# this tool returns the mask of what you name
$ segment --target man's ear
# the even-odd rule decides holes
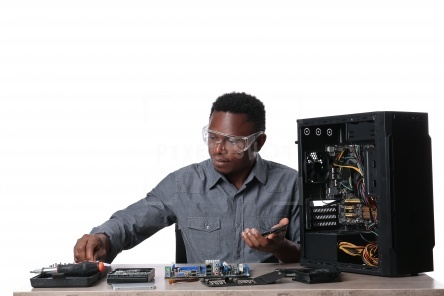
[[[255,151],[259,152],[265,143],[266,142],[266,138],[267,138],[266,134],[261,134],[256,140],[256,148],[257,150]]]

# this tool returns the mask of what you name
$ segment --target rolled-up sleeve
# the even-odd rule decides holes
[[[160,230],[176,222],[176,218],[169,207],[175,198],[176,190],[176,183],[174,179],[174,174],[170,174],[164,179],[150,192],[142,199],[132,204],[126,208],[118,211],[113,214],[108,221],[99,226],[93,228],[90,233],[104,233],[110,238],[111,246],[110,251],[105,261],[111,263],[119,253],[123,250],[131,249]]]

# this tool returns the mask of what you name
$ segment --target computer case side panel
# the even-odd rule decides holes
[[[378,209],[379,219],[379,265],[383,276],[413,275],[422,272],[433,271],[434,223],[431,141],[428,131],[428,119],[427,114],[421,113],[397,112],[381,112],[378,117],[377,124],[380,130],[377,134],[380,150],[379,154],[384,157],[384,166],[378,169],[378,174],[382,177],[377,180],[382,183],[383,190]]]

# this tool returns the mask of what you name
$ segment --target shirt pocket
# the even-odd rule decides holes
[[[220,236],[221,222],[219,218],[213,217],[188,217],[187,221],[187,225],[189,232],[189,238],[192,243],[190,244],[196,247],[195,252],[204,256],[208,258],[212,258],[220,253]]]

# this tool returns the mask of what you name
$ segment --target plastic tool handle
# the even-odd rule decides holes
[[[73,264],[69,264],[59,265],[57,267],[57,271],[58,273],[62,273],[69,276],[89,276],[95,274],[95,273],[104,271],[105,267],[103,262],[89,262],[85,261],[85,262]]]

